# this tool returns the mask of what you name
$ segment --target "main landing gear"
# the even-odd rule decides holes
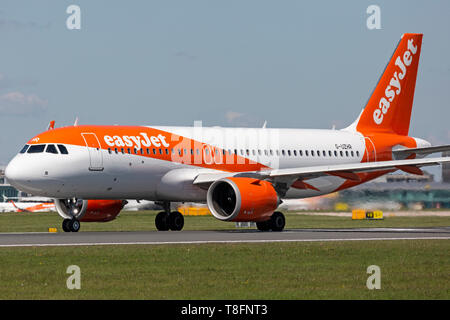
[[[256,223],[258,230],[263,231],[271,231],[269,230],[276,231],[281,231],[284,229],[285,225],[285,219],[284,215],[280,212],[275,211],[272,215],[269,220],[264,221],[260,222],[256,222]]]
[[[175,231],[179,231],[183,229],[184,223],[184,218],[182,214],[178,211],[174,211],[170,212],[170,202],[164,202],[163,205],[165,211],[159,212],[155,219],[155,225],[158,231],[166,231],[170,230]]]

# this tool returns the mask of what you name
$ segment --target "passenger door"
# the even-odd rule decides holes
[[[104,169],[103,164],[103,160],[101,151],[101,147],[99,141],[97,137],[94,133],[81,133],[82,136],[86,144],[86,146],[88,150],[90,159],[90,163],[89,170],[94,171],[101,171]]]

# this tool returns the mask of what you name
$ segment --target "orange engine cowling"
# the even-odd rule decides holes
[[[209,209],[215,218],[225,221],[254,221],[256,222],[268,220],[274,211],[278,206],[280,202],[277,194],[271,183],[266,181],[252,178],[236,177],[238,178],[226,178],[215,181],[208,189],[207,198],[207,202]]]
[[[55,199],[55,205],[59,215],[65,219],[75,218],[83,222],[107,222],[115,219],[124,206],[124,200],[93,200],[71,199]]]
[[[107,222],[115,219],[119,213],[122,209],[124,205],[122,200],[88,200],[88,204],[87,207],[86,212],[80,221],[85,222]]]

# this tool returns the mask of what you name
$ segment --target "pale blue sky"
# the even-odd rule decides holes
[[[6,164],[29,138],[45,129],[50,120],[56,120],[56,126],[72,124],[76,116],[81,124],[192,125],[194,120],[203,120],[203,125],[242,126],[261,126],[266,119],[269,127],[318,128],[344,127],[353,121],[364,106],[403,32],[421,32],[424,36],[410,134],[427,139],[434,143],[450,143],[449,117],[450,113],[450,1],[270,1],[252,0],[214,1],[210,0],[158,1],[103,1],[99,0],[43,1],[3,0],[0,4],[0,141],[2,148],[0,163]],[[366,26],[366,9],[371,3],[381,7],[381,30],[368,30]],[[81,30],[66,29],[67,8],[71,3],[81,7]]]

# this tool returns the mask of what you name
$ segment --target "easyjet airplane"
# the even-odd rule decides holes
[[[259,230],[282,231],[285,225],[285,217],[277,209],[284,199],[313,197],[352,187],[397,170],[418,174],[423,173],[419,167],[449,162],[450,158],[423,158],[427,154],[449,150],[450,146],[432,146],[425,140],[408,135],[423,34],[404,34],[365,107],[356,121],[347,128],[340,130],[318,130],[255,128],[120,126],[99,126],[77,125],[54,129],[54,121],[46,131],[32,138],[7,166],[5,174],[11,184],[24,192],[54,198],[58,213],[64,219],[63,230],[75,232],[79,230],[81,221],[109,221],[115,218],[123,206],[123,199],[144,199],[161,203],[165,209],[156,216],[155,223],[158,230],[182,230],[184,223],[183,216],[177,212],[170,212],[170,202],[206,202],[214,217],[223,221],[255,221]]]

